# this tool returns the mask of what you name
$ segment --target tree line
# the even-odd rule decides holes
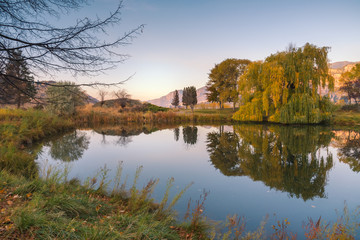
[[[326,86],[333,92],[334,86],[334,78],[329,74],[328,59],[329,47],[318,47],[312,44],[307,43],[302,47],[296,47],[291,45],[284,51],[272,54],[263,61],[256,61],[252,62],[246,59],[227,59],[216,65],[210,70],[209,77],[206,87],[207,91],[207,101],[219,103],[221,109],[225,102],[232,102],[235,110],[235,104],[239,104],[239,109],[233,116],[233,120],[246,121],[267,121],[283,123],[287,124],[292,123],[317,123],[328,121],[333,110],[333,106],[328,96],[323,96],[319,94],[320,89]],[[342,85],[340,90],[347,93],[349,100],[353,99],[357,104],[360,99],[360,64],[358,64],[349,72],[342,74]]]
[[[197,103],[197,95],[196,88],[193,86],[189,86],[191,87],[186,87],[183,89],[182,102],[183,106],[187,107],[185,108],[187,109],[189,105],[192,111]],[[173,99],[171,104],[176,108],[179,107],[180,102],[178,90],[175,90]]]

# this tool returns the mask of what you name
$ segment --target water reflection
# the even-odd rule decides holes
[[[248,176],[255,181],[262,181],[265,185],[278,190],[288,192],[290,196],[304,199],[305,201],[317,197],[322,198],[326,197],[325,191],[325,187],[329,170],[333,167],[333,157],[331,152],[327,149],[334,134],[329,129],[311,126],[301,127],[272,126],[260,125],[240,125],[234,127],[234,132],[215,132],[207,134],[207,149],[210,155],[210,160],[214,166],[220,170],[224,175],[231,176]]]
[[[62,136],[60,139],[56,139],[49,142],[50,152],[51,157],[54,159],[61,160],[67,162],[73,161],[77,160],[81,158],[85,150],[87,150],[90,142],[89,143],[89,138],[84,132],[74,131],[73,133]]]
[[[360,132],[352,131],[339,131],[337,138],[337,145],[339,148],[339,160],[349,165],[350,168],[355,172],[360,172]]]
[[[197,141],[198,133],[198,128],[194,126],[190,127],[191,126],[185,126],[187,127],[183,127],[183,137],[184,143],[186,143],[188,145],[195,145]]]
[[[114,136],[118,137],[113,141],[111,142],[115,145],[124,147],[126,146],[132,142],[132,136],[136,136],[141,134],[142,133],[146,134],[150,134],[159,130],[164,129],[170,128],[173,126],[169,125],[154,125],[148,124],[150,125],[136,124],[126,124],[128,125],[114,126],[105,126],[95,127],[94,126],[93,131],[102,135],[102,138],[101,143],[104,145],[109,144],[109,141],[107,140],[107,136]]]
[[[178,127],[173,130],[174,132],[174,137],[175,141],[178,141],[179,140],[180,130]]]

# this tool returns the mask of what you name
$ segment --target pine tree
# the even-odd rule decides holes
[[[176,108],[178,107],[179,103],[179,97],[178,92],[179,91],[175,90],[175,94],[171,104]]]
[[[34,79],[28,67],[26,62],[23,57],[21,51],[11,51],[11,57],[7,63],[5,67],[5,73],[0,80],[1,91],[0,92],[0,98],[1,102],[8,104],[16,104],[18,108],[25,103],[30,101],[36,95],[36,90],[34,84]]]
[[[188,102],[189,102],[188,98],[189,100],[188,91],[188,87],[185,87],[183,90],[182,101],[184,107],[185,105],[186,109],[187,109],[189,105]]]
[[[182,101],[184,106],[186,106],[186,109],[189,105],[190,106],[193,112],[194,107],[197,103],[197,95],[196,88],[193,86],[189,87],[184,88],[183,93]]]

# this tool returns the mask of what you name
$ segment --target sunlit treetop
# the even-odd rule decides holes
[[[269,56],[263,61],[254,62],[249,64],[245,72],[240,78],[238,83],[239,93],[241,96],[241,105],[239,110],[234,116],[234,120],[251,121],[262,121],[267,120],[275,122],[288,123],[318,123],[329,119],[330,113],[328,100],[319,96],[320,87],[327,87],[333,90],[334,82],[333,77],[329,74],[328,61],[327,56],[329,49],[328,47],[318,47],[308,43],[299,49],[290,45],[286,51],[276,53]]]

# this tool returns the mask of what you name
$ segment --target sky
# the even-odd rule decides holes
[[[114,69],[93,78],[80,77],[75,80],[82,83],[98,81],[106,83],[116,82],[133,77],[122,86],[133,98],[144,101],[160,97],[176,89],[182,89],[187,86],[204,87],[208,79],[208,74],[213,66],[228,58],[248,59],[253,61],[258,60],[263,60],[272,53],[285,50],[290,43],[300,47],[308,42],[320,47],[325,46],[332,47],[328,55],[330,62],[345,61],[360,61],[360,0],[254,0],[248,1],[234,0],[124,0],[120,25],[113,27],[108,33],[108,38],[114,35],[119,36],[141,24],[145,24],[144,31],[131,44],[121,49],[122,53],[132,55],[129,59]],[[104,16],[117,6],[118,0],[91,0],[89,4],[74,15],[67,17],[67,22],[75,21],[77,17],[87,16],[89,17]],[[86,89],[90,95],[97,97],[97,90]],[[117,89],[104,89],[110,92]]]

